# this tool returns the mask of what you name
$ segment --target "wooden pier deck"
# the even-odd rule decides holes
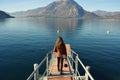
[[[52,65],[49,65],[49,72],[50,70],[49,74],[51,75],[48,76],[48,80],[74,80],[73,75],[74,70],[73,70],[71,66],[72,66],[68,60],[63,60],[63,67],[62,73],[61,75],[57,68],[57,59],[54,55],[50,64]],[[70,56],[71,54],[70,49],[70,45],[68,44],[66,44],[67,54],[67,56]],[[69,65],[66,67],[64,65],[65,64]]]
[[[40,64],[35,63],[34,66],[34,70],[27,79],[28,80],[94,80],[94,78],[92,76],[89,71],[90,70],[90,66],[85,66],[81,60],[80,59],[77,53],[72,50],[71,51],[70,44],[66,44],[67,54],[67,60],[64,60],[63,62],[63,68],[62,73],[61,75],[57,68],[57,59],[55,55],[56,54],[52,52],[54,51],[51,51],[47,53],[45,58],[40,62]],[[39,74],[39,70],[41,71],[40,67],[41,67],[43,63],[46,63],[46,69],[42,75]],[[82,65],[80,66],[84,69],[85,73],[84,74],[86,75],[80,75],[80,71],[79,73],[78,68],[79,66],[77,65]],[[66,67],[65,68],[64,64],[65,64],[69,65]]]

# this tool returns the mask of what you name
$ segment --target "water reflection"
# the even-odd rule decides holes
[[[44,35],[46,32],[43,31],[47,31],[47,33],[49,33],[50,36],[56,36],[56,32],[59,28],[60,32],[60,33],[63,37],[65,35],[69,36],[74,34],[74,32],[75,34],[77,30],[78,32],[78,27],[81,31],[83,29],[81,29],[83,24],[83,20],[75,18],[26,18],[22,19],[24,18],[20,19],[18,17],[18,21],[15,22],[23,21],[22,22],[22,24],[25,25],[30,25],[30,27],[36,28],[34,27],[39,28],[40,32],[42,28],[43,29],[42,32]]]
[[[0,24],[4,23],[9,19],[0,19]]]
[[[78,27],[82,27],[83,21],[84,20],[73,18],[37,18],[36,21],[37,19],[37,24],[39,20],[39,23],[45,25],[45,28],[49,30],[51,32],[57,33],[55,32],[59,29],[62,35],[63,34],[67,34],[76,32]]]

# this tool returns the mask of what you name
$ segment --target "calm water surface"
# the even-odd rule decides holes
[[[35,63],[39,63],[43,58],[46,54],[46,53],[52,49],[53,49],[54,44],[57,37],[56,31],[59,27],[62,35],[65,42],[71,44],[71,48],[78,53],[81,59],[85,65],[90,65],[91,67],[91,72],[93,76],[96,80],[120,80],[120,28],[120,20],[83,20],[75,19],[67,18],[69,19],[63,18],[13,18],[15,19],[10,19],[0,20],[0,80],[25,80],[30,74],[33,70],[33,64]],[[109,30],[110,34],[105,33]]]

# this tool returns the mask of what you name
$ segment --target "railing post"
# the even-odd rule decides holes
[[[89,80],[88,74],[86,72],[85,75],[85,80]],[[86,66],[86,69],[89,73],[90,69],[90,66]]]
[[[73,59],[73,52],[71,50],[71,55]],[[72,68],[73,66],[73,60],[72,62]]]
[[[47,74],[46,74],[48,77],[48,53],[47,55],[46,62],[46,66]]]
[[[36,62],[34,65],[34,72],[35,70],[34,76],[34,80],[37,80],[38,78],[39,73],[37,67],[38,69],[38,64]]]
[[[77,80],[77,76],[78,66],[78,55],[77,53],[75,60],[75,70],[76,80]]]

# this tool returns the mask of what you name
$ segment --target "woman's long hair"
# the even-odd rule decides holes
[[[66,54],[66,48],[63,40],[62,37],[59,37],[56,43],[56,47],[58,51],[59,50],[62,54]]]

